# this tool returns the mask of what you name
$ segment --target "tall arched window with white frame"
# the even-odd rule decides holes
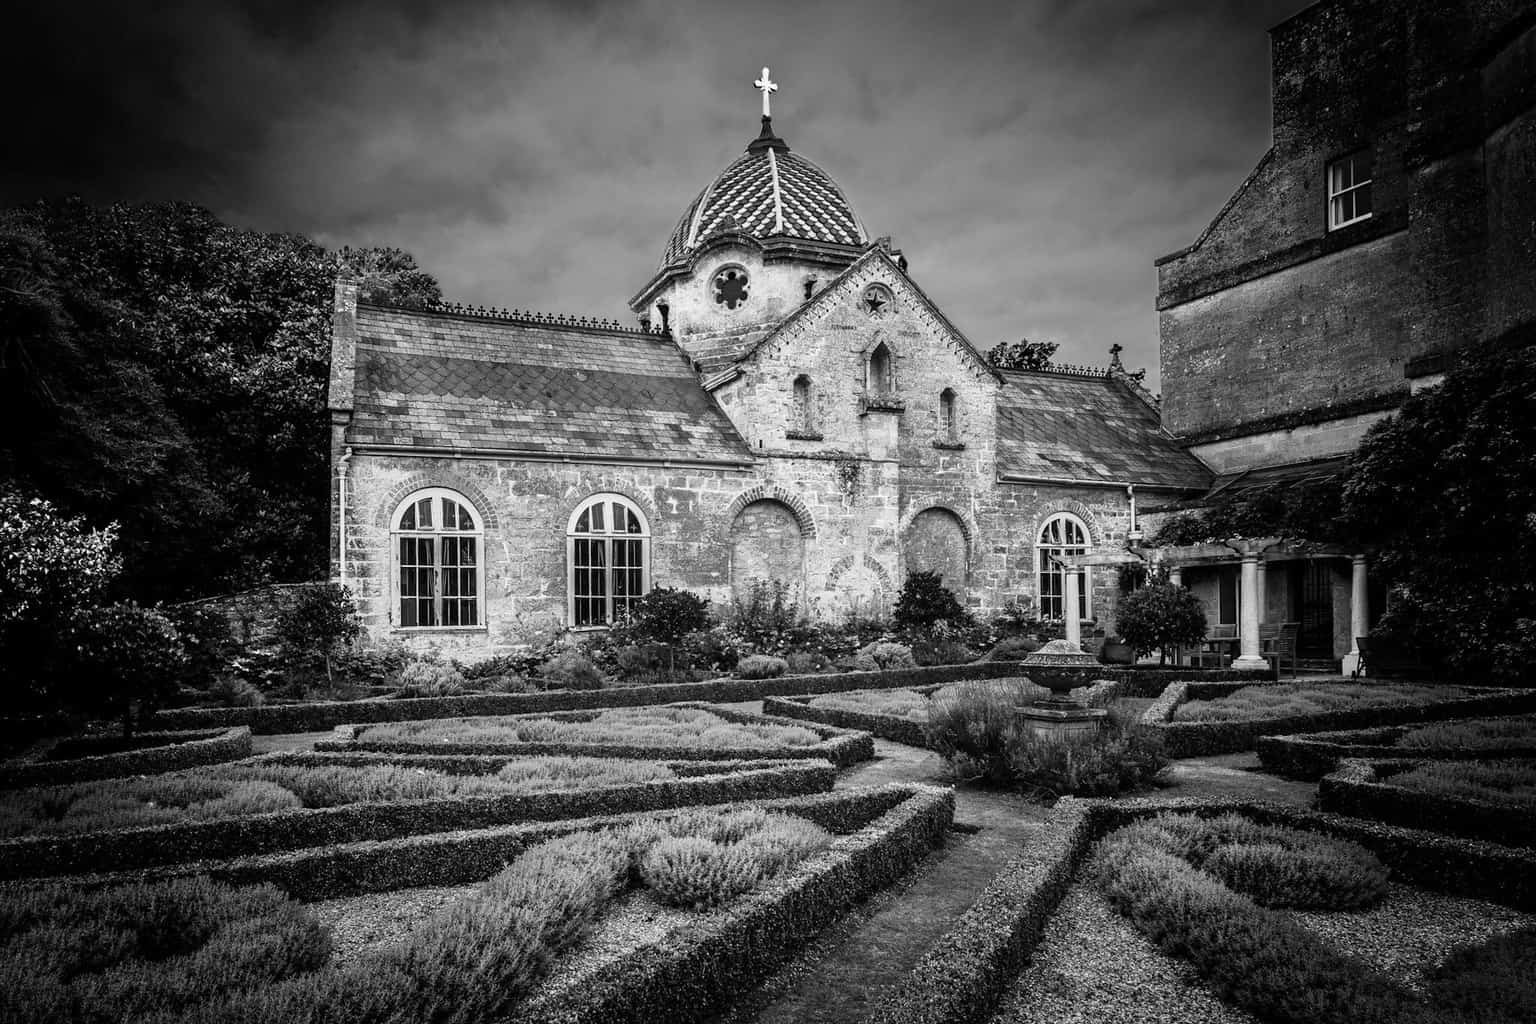
[[[396,509],[391,523],[392,551],[394,555],[392,619],[398,629],[478,628],[484,626],[483,589],[483,523],[477,510],[461,493],[443,488],[426,488],[407,496]]]
[[[1050,620],[1065,619],[1066,570],[1061,563],[1088,552],[1089,536],[1086,526],[1081,519],[1071,513],[1061,512],[1048,517],[1037,536],[1036,549],[1037,574],[1040,618]],[[1088,568],[1076,569],[1080,620],[1091,618],[1091,578]]]
[[[644,513],[634,502],[620,495],[608,493],[591,496],[571,513],[567,534],[568,593],[568,620],[574,628],[605,626],[626,617],[633,603],[650,589],[650,526]]]

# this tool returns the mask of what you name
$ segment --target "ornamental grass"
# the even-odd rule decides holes
[[[236,763],[200,768],[188,773],[11,791],[0,795],[0,836],[57,835],[215,819],[296,809],[328,807],[367,802],[393,802],[439,798],[543,793],[596,786],[623,785],[674,778],[676,773],[661,763],[623,759],[548,756],[518,759],[490,775],[459,775],[400,765],[342,766]]]
[[[1461,687],[1438,685],[1396,684],[1304,683],[1266,684],[1243,687],[1226,696],[1204,700],[1190,700],[1175,709],[1172,720],[1176,722],[1232,722],[1309,715],[1359,708],[1386,705],[1422,704],[1465,697],[1467,693]]]
[[[82,893],[63,886],[42,886],[0,906],[0,1019],[20,1024],[138,1022],[158,1024],[312,1024],[432,1021],[436,1024],[466,1024],[503,1017],[538,983],[556,959],[582,941],[616,898],[634,886],[648,887],[663,903],[700,909],[721,907],[794,866],[831,842],[829,833],[801,819],[753,808],[736,811],[691,810],[664,819],[550,839],[529,849],[467,896],[416,923],[402,936],[338,965],[329,962],[330,936],[309,912],[269,887],[232,888],[195,878]]]
[[[1536,762],[1516,760],[1501,761],[1467,761],[1425,762],[1405,771],[1390,776],[1385,780],[1391,785],[1434,796],[1462,800],[1474,800],[1497,804],[1528,813],[1536,810]]]
[[[1536,716],[1512,716],[1510,717],[1444,721],[1414,727],[1400,735],[1394,743],[1399,747],[1413,749],[1438,748],[1465,748],[1495,751],[1506,748],[1536,748]]]
[[[421,721],[384,724],[366,727],[359,738],[366,742],[486,744],[539,743],[603,743],[632,746],[734,748],[764,748],[814,745],[822,741],[818,733],[803,727],[760,722],[736,723],[702,709],[661,706],[604,710],[590,719],[578,720],[547,717],[499,717]]]
[[[1257,824],[1232,814],[1204,820],[1190,815],[1166,814],[1119,829],[1101,842],[1088,874],[1113,905],[1166,953],[1188,960],[1218,996],[1274,1024],[1517,1024],[1530,1021],[1536,1008],[1536,979],[1528,967],[1536,946],[1536,929],[1528,929],[1458,950],[1424,975],[1422,988],[1413,990],[1361,960],[1336,949],[1280,908],[1335,910],[1371,907],[1386,895],[1387,871],[1372,854],[1358,846],[1311,832]]]

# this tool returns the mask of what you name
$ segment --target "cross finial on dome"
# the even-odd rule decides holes
[[[778,89],[778,85],[770,80],[769,68],[765,66],[762,70],[762,76],[753,83],[763,94],[763,108],[762,115],[765,119],[771,116],[770,107],[770,94]]]

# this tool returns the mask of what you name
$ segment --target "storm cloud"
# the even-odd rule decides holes
[[[73,192],[95,201],[190,199],[243,226],[304,233],[328,244],[387,244],[411,250],[458,301],[630,319],[625,302],[654,272],[662,246],[686,203],[756,135],[760,101],[751,83],[766,63],[782,88],[773,100],[777,132],[841,184],[871,235],[893,235],[919,282],[980,348],[1025,336],[1061,342],[1063,361],[1103,363],[1111,343],[1123,344],[1127,365],[1156,367],[1155,258],[1193,240],[1269,145],[1269,27],[1307,5],[1304,0],[1155,3],[1127,0],[969,4],[815,3],[323,3],[204,0],[194,3],[33,5],[11,14],[0,57],[8,103],[8,156],[0,167],[0,201],[8,205]]]

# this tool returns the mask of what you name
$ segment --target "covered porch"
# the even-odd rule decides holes
[[[1210,627],[1205,655],[1231,651],[1231,667],[1270,669],[1266,648],[1277,650],[1300,668],[1353,673],[1360,663],[1359,638],[1367,635],[1384,602],[1384,589],[1370,575],[1367,554],[1331,545],[1289,543],[1275,537],[1143,549],[1142,556],[1152,565],[1166,570],[1172,582],[1187,587],[1202,600]]]

